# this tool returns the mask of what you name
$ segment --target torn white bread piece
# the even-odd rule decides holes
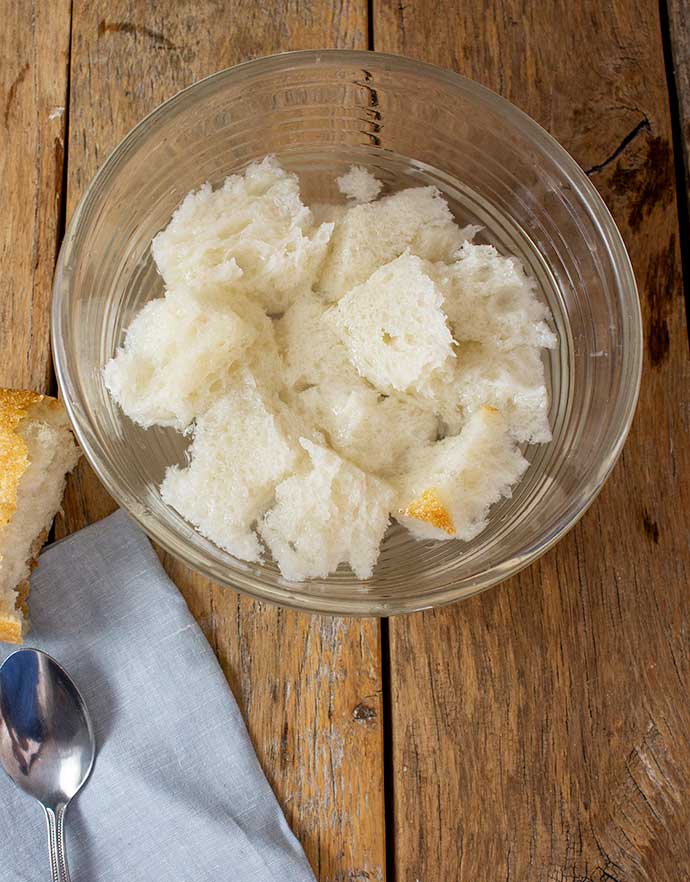
[[[408,396],[384,396],[363,381],[353,385],[336,380],[330,383],[312,387],[295,396],[295,405],[305,416],[306,422],[325,435],[335,451],[365,471],[385,477],[399,473],[407,468],[419,449],[436,439],[439,423],[437,417]]]
[[[214,320],[218,314],[224,315],[235,314],[251,328],[256,335],[247,346],[240,359],[243,366],[248,367],[260,386],[268,390],[278,389],[283,385],[285,369],[276,338],[277,323],[267,314],[262,306],[243,293],[234,292],[230,301],[223,292],[213,288],[191,290],[187,289],[172,289],[165,295],[168,301],[180,300],[187,301],[191,298],[202,310],[207,311],[210,319]]]
[[[53,398],[28,391],[0,389],[0,641],[22,643],[28,624],[29,577],[62,500],[67,475],[75,466],[80,456],[80,451],[75,441],[62,403]]]
[[[154,238],[152,245],[153,256],[167,287],[222,289],[231,298],[234,291],[245,292],[272,314],[282,313],[300,291],[310,289],[324,259],[333,228],[332,224],[314,225],[311,211],[301,202],[298,177],[284,170],[273,156],[269,156],[260,162],[251,164],[244,173],[228,177],[220,188],[215,190],[207,183],[187,196],[176,211],[167,227]]]
[[[397,482],[398,502],[396,518],[418,538],[471,540],[485,528],[490,507],[504,497],[510,497],[512,485],[521,477],[528,465],[509,433],[505,419],[493,408],[483,407],[472,415],[459,435],[443,439],[421,451],[412,469]]]
[[[511,435],[518,442],[545,443],[552,439],[548,417],[549,401],[541,350],[533,347],[522,346],[507,350],[488,344],[464,342],[455,346],[456,359],[434,374],[431,381],[421,395],[415,395],[415,400],[421,408],[434,411],[442,421],[441,434],[457,435],[469,416],[485,405],[498,409],[506,420]]]
[[[442,307],[443,299],[438,287],[426,271],[427,264],[417,256],[406,253],[376,270],[366,282],[355,287],[339,300],[327,317],[358,372],[382,392],[421,392],[435,370],[454,357],[451,336]]]
[[[242,369],[235,377],[232,385],[196,422],[189,452],[190,462],[186,468],[170,467],[160,488],[163,500],[199,529],[202,534],[222,548],[243,560],[256,561],[261,559],[261,547],[252,526],[271,502],[276,485],[294,469],[302,452],[293,437],[280,405],[262,394],[250,372]]]
[[[465,414],[470,415],[484,405],[493,407],[500,411],[507,422],[510,433],[518,442],[545,443],[551,440],[551,431],[548,418],[549,399],[546,387],[544,367],[539,349],[524,346],[509,350],[503,350],[488,344],[464,343],[458,347],[456,366],[456,389],[459,403]]]
[[[389,522],[389,513],[394,500],[394,492],[388,484],[362,471],[333,452],[302,438],[299,442],[309,455],[309,461],[276,487],[276,504],[265,515],[259,526],[259,532],[271,551],[284,577],[292,581],[326,577],[342,563],[348,563],[357,577],[363,579],[369,578],[379,554],[381,541]]]
[[[554,349],[558,341],[548,325],[550,313],[546,305],[538,298],[536,284],[532,278],[526,275],[519,261],[513,257],[504,257],[491,245],[477,245],[467,242],[460,249],[456,260],[450,267],[438,263],[435,276],[441,287],[444,298],[444,309],[449,319],[455,340],[490,343],[499,348],[512,349],[518,346],[529,346]]]
[[[475,234],[476,227],[461,230],[455,222],[447,204],[437,189],[432,186],[404,190],[371,203],[352,206],[336,224],[323,268],[317,282],[317,288],[329,300],[337,300],[357,285],[362,284],[378,269],[393,260],[407,250],[420,257],[433,261],[450,260],[465,240]]]
[[[137,315],[127,330],[125,341],[103,370],[104,384],[127,416],[143,427],[155,425],[170,426],[182,431],[187,428],[194,418],[204,413],[232,382],[232,375],[247,348],[257,338],[258,330],[229,307],[218,309],[199,303],[186,292],[150,301]]]
[[[286,312],[276,324],[277,339],[285,367],[284,379],[286,386],[300,391],[309,386],[318,385],[324,389],[333,381],[346,382],[355,387],[361,380],[356,369],[349,360],[347,351],[327,319],[328,307],[318,296],[306,292]]]

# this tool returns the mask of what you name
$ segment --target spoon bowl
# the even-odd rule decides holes
[[[48,825],[51,866],[54,882],[68,882],[69,878],[64,847],[64,816],[67,806],[86,781],[91,771],[95,755],[95,740],[88,710],[77,688],[65,670],[51,657],[37,649],[22,649],[11,654],[0,667],[0,761],[6,773],[16,785],[43,805]]]

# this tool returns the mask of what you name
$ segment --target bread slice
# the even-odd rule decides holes
[[[389,522],[389,515],[395,494],[388,484],[365,473],[330,450],[302,438],[299,442],[309,455],[310,464],[305,464],[276,488],[276,505],[267,512],[259,527],[259,532],[273,554],[284,577],[293,582],[311,578],[325,578],[342,563],[348,563],[359,579],[369,579],[379,554],[379,546]]]
[[[80,454],[62,404],[53,398],[28,391],[0,389],[0,640],[13,643],[22,643],[28,624],[29,577],[62,499],[67,474],[77,464]]]
[[[528,465],[509,433],[506,421],[498,411],[490,407],[483,407],[472,415],[459,435],[443,439],[430,446],[417,457],[414,467],[398,483],[398,513],[394,516],[418,538],[471,540],[485,528],[490,507],[502,498],[510,496],[512,485],[521,477]]]
[[[426,271],[427,263],[415,255],[406,253],[379,268],[363,283],[355,287],[340,299],[329,315],[328,320],[348,352],[350,360],[361,374],[383,393],[420,391],[430,379],[432,373],[453,357],[453,341],[442,307],[442,294]]]

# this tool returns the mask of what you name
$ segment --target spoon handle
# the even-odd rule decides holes
[[[52,809],[44,806],[44,811],[47,825],[50,864],[51,872],[51,882],[61,882],[58,854],[57,825],[56,815]]]
[[[70,875],[68,869],[64,833],[64,821],[67,805],[60,805],[57,810],[56,814],[57,826],[56,836],[57,840],[57,846],[58,868],[61,875],[61,882],[71,882]]]
[[[66,805],[59,805],[55,811],[50,808],[44,807],[48,830],[50,863],[51,871],[51,882],[70,882],[70,877],[67,865],[64,837],[64,820]]]

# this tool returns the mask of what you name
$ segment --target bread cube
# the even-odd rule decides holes
[[[336,223],[327,257],[316,287],[329,300],[337,300],[357,285],[363,284],[380,266],[388,263],[408,250],[413,254],[432,261],[449,260],[467,237],[467,232],[458,228],[446,203],[437,189],[432,186],[404,190],[371,203],[354,206]]]
[[[260,392],[250,372],[243,370],[237,374],[231,387],[196,422],[189,452],[190,462],[186,468],[168,467],[161,489],[161,497],[211,541],[235,556],[250,561],[261,560],[261,547],[252,526],[271,502],[276,485],[295,467],[301,452],[278,405]]]
[[[501,256],[491,245],[476,245],[466,242],[460,248],[457,259],[449,268],[442,265],[437,267],[437,280],[441,285],[444,297],[444,309],[449,320],[456,340],[489,343],[501,349],[510,349],[520,346],[555,348],[557,340],[547,323],[550,316],[547,306],[537,298],[535,281],[527,276],[517,258]]]
[[[144,427],[159,425],[184,430],[196,416],[204,413],[212,403],[229,385],[233,373],[244,353],[257,337],[257,330],[230,308],[216,309],[200,305],[191,297],[178,296],[157,299],[150,302],[137,314],[127,332],[124,344],[102,370],[105,385],[127,416]]]
[[[242,174],[228,177],[220,188],[215,190],[207,183],[187,196],[176,211],[167,227],[154,238],[151,252],[168,288],[184,286],[193,289],[220,289],[230,297],[235,290],[246,293],[262,305],[270,314],[282,313],[300,290],[310,289],[324,258],[333,227],[331,223],[314,226],[310,210],[300,201],[298,176],[286,172],[272,156],[251,165]]]
[[[398,511],[394,516],[418,538],[447,540],[453,538],[470,541],[486,527],[490,506],[511,494],[511,487],[523,474],[528,464],[517,448],[509,433],[506,421],[498,411],[489,407],[482,407],[472,415],[459,435],[445,438],[421,451],[410,471],[397,481]]]
[[[379,546],[389,522],[389,512],[394,500],[393,490],[385,483],[365,473],[333,452],[302,438],[300,442],[309,455],[309,462],[276,487],[276,505],[267,512],[259,526],[259,532],[271,551],[284,577],[292,581],[300,581],[310,578],[325,578],[342,563],[348,563],[358,578],[365,579],[370,577],[379,554]]]
[[[367,281],[349,291],[330,312],[327,319],[346,348],[356,370],[382,392],[420,391],[435,370],[454,357],[451,336],[442,307],[442,294],[426,271],[426,264],[419,258],[406,252],[374,272]]]

